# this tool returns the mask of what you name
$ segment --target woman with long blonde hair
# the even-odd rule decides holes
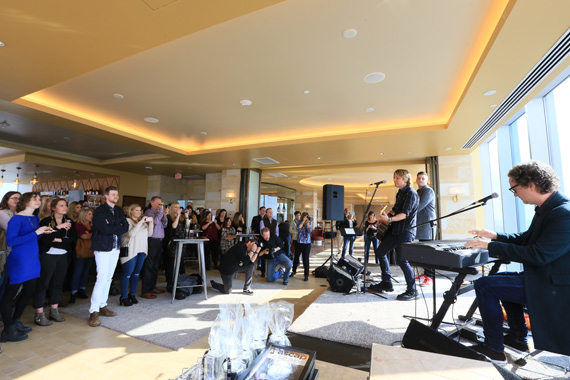
[[[179,239],[184,238],[185,226],[188,213],[182,213],[183,209],[179,203],[175,202],[170,205],[170,211],[167,218],[168,218],[167,226],[165,229],[165,245],[166,249],[165,254],[165,273],[167,285],[167,290],[171,291],[173,287],[174,267],[177,245],[174,239]],[[183,260],[181,260],[180,265],[178,269],[179,273],[184,273],[185,271]]]
[[[148,238],[152,236],[153,230],[153,220],[150,216],[147,221],[147,218],[143,217],[143,211],[141,206],[137,204],[131,204],[128,210],[127,219],[130,228],[122,237],[122,245],[120,259],[123,270],[121,278],[121,296],[119,301],[120,305],[127,306],[131,306],[138,303],[136,296],[136,291],[142,267],[148,253]]]

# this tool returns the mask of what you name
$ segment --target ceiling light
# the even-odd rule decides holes
[[[207,132],[203,131],[199,133],[203,134],[201,135],[207,135]]]
[[[145,169],[148,170],[152,170],[152,167],[150,166],[146,166]]]
[[[303,92],[304,94],[308,94],[311,92],[308,90],[304,90]]]
[[[117,99],[121,100],[124,99],[124,95],[123,95],[119,93],[115,93],[114,95],[113,93],[113,97],[116,99]]]
[[[373,112],[375,109],[373,107],[369,107],[364,110],[367,112]]]
[[[385,155],[385,153],[384,152],[380,152],[380,155]]]
[[[19,172],[21,169],[21,167],[17,167],[17,176],[14,182],[14,184],[18,185],[20,182],[19,176]]]
[[[0,42],[0,47],[1,47],[5,46],[5,43],[1,41]]]
[[[357,30],[355,29],[348,29],[343,32],[343,37],[347,39],[351,39],[357,36]]]
[[[252,101],[247,99],[243,99],[245,100],[240,100],[240,104],[245,107],[247,106],[251,106],[252,105]]]
[[[485,96],[490,96],[496,94],[496,90],[490,90],[485,92],[482,94]]]
[[[233,166],[237,166],[238,164],[237,163],[233,163]]]
[[[6,171],[5,169],[1,169],[2,175],[1,173],[0,184],[0,188],[3,184],[4,182],[4,172]]]
[[[71,137],[63,137],[64,140],[69,140],[67,141],[71,140]]]
[[[152,123],[158,123],[159,121],[159,119],[152,117],[146,117],[143,119],[147,122]]]
[[[447,151],[449,151],[453,149],[449,147],[444,149]]]
[[[323,158],[321,157],[317,157],[318,160],[321,160]]]
[[[7,121],[4,121],[0,122],[0,127],[4,129],[5,128],[10,127],[10,125]]]
[[[497,107],[497,104],[491,104],[490,107],[492,108]]]
[[[408,152],[408,154],[412,154],[412,152]]]
[[[373,72],[368,74],[364,77],[364,81],[367,83],[373,84],[374,83],[378,83],[384,80],[386,76],[384,73],[380,72]]]
[[[289,178],[298,178],[298,176],[292,176]]]

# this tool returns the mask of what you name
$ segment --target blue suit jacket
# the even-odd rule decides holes
[[[495,256],[524,264],[525,284],[525,289],[534,342],[536,348],[566,355],[570,355],[570,330],[567,324],[570,313],[570,200],[556,191],[542,206],[535,209],[535,215],[529,228],[526,232],[515,234],[498,234],[497,239],[489,244],[489,254]]]

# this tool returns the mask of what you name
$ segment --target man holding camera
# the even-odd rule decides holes
[[[251,285],[254,267],[254,263],[258,256],[263,256],[268,250],[262,250],[252,238],[246,242],[239,242],[233,246],[222,256],[219,267],[220,274],[223,284],[221,284],[213,280],[210,283],[213,288],[225,294],[230,294],[232,289],[232,278],[236,272],[245,272],[245,280],[243,290],[244,294],[252,295]]]
[[[147,299],[152,299],[156,298],[156,294],[161,294],[165,292],[156,288],[158,274],[163,252],[163,248],[164,230],[168,224],[167,215],[169,210],[168,205],[164,205],[162,199],[158,196],[151,197],[151,207],[143,213],[146,218],[151,217],[153,220],[153,231],[152,236],[148,238],[148,254],[144,262],[141,275],[142,279],[141,293],[141,297]]]
[[[292,262],[284,253],[282,243],[278,236],[271,234],[269,228],[265,227],[261,231],[261,235],[259,240],[259,244],[263,249],[267,249],[266,261],[267,261],[267,282],[274,282],[283,276],[283,286],[288,284],[289,275],[292,267]],[[276,269],[278,265],[283,266],[277,270]]]

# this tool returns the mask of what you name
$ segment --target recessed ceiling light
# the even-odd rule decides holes
[[[187,169],[192,169],[192,167],[190,166],[188,166]]]
[[[380,72],[373,72],[368,74],[364,77],[364,81],[371,84],[374,83],[378,83],[384,80],[386,76],[384,73]]]
[[[447,151],[449,151],[453,149],[449,147],[444,149]]]
[[[207,135],[207,132],[203,131],[199,133],[203,134],[201,135]]]
[[[152,170],[152,167],[150,166],[146,166],[145,169],[148,170]]]
[[[369,107],[365,109],[367,113],[368,112],[373,112],[375,109],[373,107]]]
[[[357,36],[357,31],[358,30],[350,28],[352,29],[348,29],[343,32],[343,37],[347,39],[351,39]]]
[[[298,178],[298,176],[292,176],[289,178]]]
[[[485,96],[490,96],[496,94],[496,90],[490,90],[485,92],[482,94]]]
[[[311,92],[308,90],[304,90],[303,92],[304,94],[308,94]]]
[[[412,152],[408,152],[408,154],[412,154]]]
[[[321,160],[323,158],[321,157],[317,157],[318,160]]]
[[[247,99],[243,99],[245,100],[240,100],[240,104],[245,107],[248,106],[252,105],[252,101]]]
[[[385,153],[384,152],[380,152],[380,155],[385,155]]]
[[[1,47],[5,46],[5,43],[1,41],[0,42],[0,47]]]
[[[491,104],[490,107],[492,108],[497,107],[497,104]]]
[[[72,139],[71,137],[63,137],[64,140],[68,140],[68,141]]]
[[[233,163],[233,166],[237,166],[238,164],[237,163]]]
[[[143,119],[147,122],[152,123],[158,123],[159,121],[159,119],[152,117],[146,117]]]
[[[331,178],[326,179],[329,181],[331,181]]]
[[[124,99],[124,95],[118,93],[114,93],[116,94],[113,94],[113,97],[120,100],[123,99]]]

